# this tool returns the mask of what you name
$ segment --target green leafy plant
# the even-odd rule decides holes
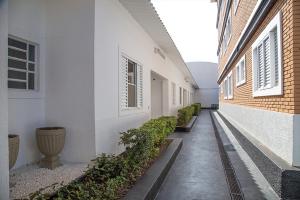
[[[192,118],[195,111],[194,110],[194,106],[188,106],[178,110],[178,114],[177,123],[178,126],[185,126],[189,123]]]
[[[164,142],[167,136],[168,135],[173,132],[176,126],[176,117],[162,117],[157,119],[153,119],[147,122],[137,129],[132,129],[121,133],[120,144],[124,146],[126,150],[121,154],[116,156],[112,155],[103,154],[95,159],[92,166],[90,166],[82,177],[61,188],[53,195],[47,194],[42,194],[42,189],[30,196],[30,199],[39,200],[83,200],[87,199],[98,200],[110,200],[119,199],[121,192],[127,188],[136,181],[137,177],[141,175],[146,166],[158,155],[160,147]]]
[[[191,105],[194,107],[194,111],[193,115],[195,116],[199,116],[198,115],[201,110],[201,103],[196,103]]]
[[[162,116],[164,117],[161,117],[158,119],[166,122],[165,132],[167,136],[168,135],[174,132],[176,127],[177,121],[177,120],[175,116]]]

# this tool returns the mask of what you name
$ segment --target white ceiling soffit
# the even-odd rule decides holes
[[[185,76],[189,76],[192,81],[194,87],[198,88],[198,86],[187,66],[184,61],[175,44],[171,38],[159,16],[150,0],[119,0],[122,4],[131,14],[135,19],[159,46],[168,56],[179,68],[185,75]]]

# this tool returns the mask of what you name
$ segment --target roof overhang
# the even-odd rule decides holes
[[[124,7],[128,10],[133,17],[143,28],[149,35],[159,46],[163,51],[172,61],[183,73],[188,81],[195,87],[193,88],[198,88],[198,86],[182,57],[174,42],[169,34],[167,30],[150,0],[119,0]]]

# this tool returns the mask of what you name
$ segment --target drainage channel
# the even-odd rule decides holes
[[[212,114],[211,110],[210,112],[210,115],[216,138],[222,163],[226,178],[230,193],[231,199],[234,200],[244,200],[244,196],[241,190],[240,185],[235,173],[234,168],[233,168],[225,148],[222,142],[220,135],[218,131],[214,120]]]

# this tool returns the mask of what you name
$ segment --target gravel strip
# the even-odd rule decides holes
[[[37,165],[31,165],[27,166],[11,171],[10,176],[10,186],[11,184],[10,193],[10,199],[21,199],[28,198],[29,195],[41,189],[54,184],[57,183],[54,187],[50,187],[46,189],[43,193],[47,193],[55,191],[63,185],[65,185],[83,174],[89,164],[84,163],[76,164],[69,164],[64,164],[64,165],[53,170],[45,169],[46,168],[41,168]]]

